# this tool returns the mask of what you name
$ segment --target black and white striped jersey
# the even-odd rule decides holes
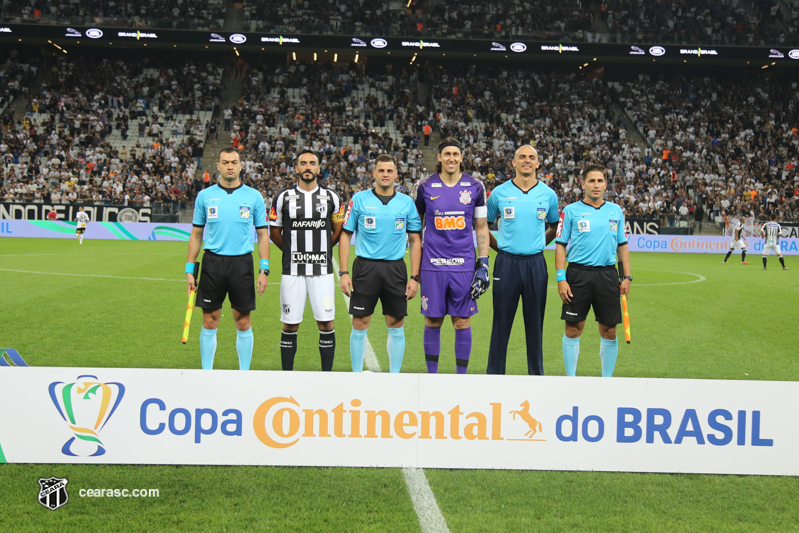
[[[270,213],[270,226],[283,228],[283,274],[302,276],[314,276],[333,273],[332,254],[332,221],[334,216],[340,216],[342,207],[339,196],[331,190],[320,186],[311,191],[306,192],[295,186],[281,191],[275,196]]]

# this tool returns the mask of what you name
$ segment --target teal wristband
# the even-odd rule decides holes
[[[194,272],[194,263],[192,262],[187,262],[185,266],[185,273],[188,274],[193,274]]]
[[[564,270],[557,270],[556,273],[556,281],[566,281],[566,271]]]
[[[261,259],[260,262],[260,269],[264,269],[269,270],[270,267],[269,266],[270,262],[269,259]]]

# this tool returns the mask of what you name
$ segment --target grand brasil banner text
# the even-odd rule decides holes
[[[0,368],[0,445],[6,462],[31,463],[275,465],[511,469],[799,475],[799,418],[790,400],[799,394],[799,383],[783,382],[617,378],[344,373],[91,368],[30,368]]]

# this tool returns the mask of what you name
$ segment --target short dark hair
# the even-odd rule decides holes
[[[300,156],[305,154],[309,154],[313,155],[316,159],[318,164],[321,160],[318,154],[314,151],[310,149],[302,149],[304,150],[300,151],[297,155],[298,160]]]
[[[222,155],[224,153],[235,153],[240,156],[239,157],[240,161],[241,159],[241,152],[236,148],[232,146],[225,148],[220,151],[219,155],[220,159]]]
[[[607,179],[606,173],[606,169],[604,166],[596,164],[590,164],[584,168],[581,174],[581,181],[585,181],[585,180],[590,172],[600,172],[603,176],[603,178]]]
[[[397,164],[395,160],[391,155],[387,154],[380,154],[376,157],[375,162],[375,167],[376,167],[378,163],[384,162],[388,162],[392,163],[396,168]]]

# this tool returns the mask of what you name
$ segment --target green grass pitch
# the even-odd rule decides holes
[[[4,531],[49,530],[171,531],[175,530],[332,531],[419,531],[419,523],[399,469],[42,465],[0,464],[0,526]],[[188,346],[180,342],[187,298],[183,273],[186,243],[94,241],[1,238],[0,247],[0,300],[3,309],[0,346],[16,348],[32,366],[199,368],[198,336],[202,313],[196,309]],[[799,479],[788,477],[716,476],[574,472],[426,470],[430,485],[451,531],[799,531]],[[786,255],[787,272],[772,255],[765,272],[758,255],[749,255],[750,265],[742,266],[737,253],[726,266],[721,255],[663,254],[636,253],[631,260],[635,279],[629,300],[633,343],[621,341],[616,376],[796,381],[799,377],[796,325],[799,321],[799,265]],[[255,342],[252,369],[279,370],[279,275],[274,275],[253,316]],[[560,301],[551,276],[544,332],[545,369],[549,375],[562,375]],[[473,350],[469,373],[485,373],[491,326],[491,299],[489,293],[479,301],[480,313],[473,320]],[[422,344],[423,323],[417,298],[411,302],[405,328],[407,343],[403,372],[425,372]],[[39,477],[68,477],[72,489],[70,503],[52,513],[36,501]],[[316,325],[308,309],[300,331],[296,370],[319,370]],[[229,308],[223,309],[215,368],[237,368],[234,330]],[[578,375],[599,376],[599,335],[590,317],[581,345]],[[75,488],[160,488],[160,498],[77,498]],[[334,371],[349,371],[348,342],[350,327],[343,297],[337,301],[337,353]],[[508,357],[508,374],[526,373],[522,314],[515,321]],[[368,334],[382,368],[387,368],[386,329],[378,310]],[[442,334],[441,372],[454,373],[453,330],[446,322]],[[273,272],[279,272],[280,251],[272,247]],[[546,252],[550,271],[554,270],[554,254]]]

